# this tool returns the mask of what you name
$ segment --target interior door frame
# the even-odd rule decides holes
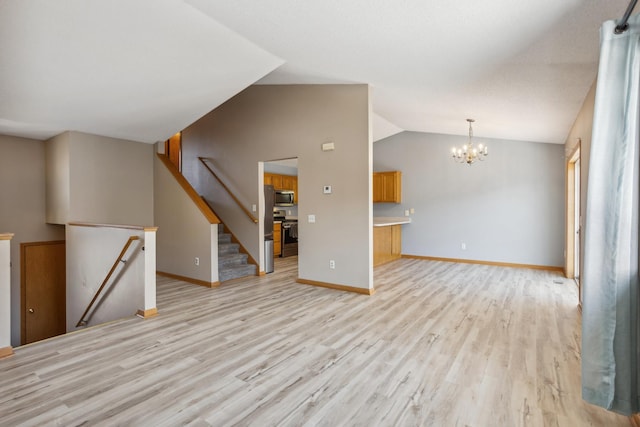
[[[580,153],[581,149],[581,139],[578,137],[578,142],[568,158],[566,168],[567,172],[566,179],[567,186],[566,191],[566,218],[565,275],[567,278],[574,279],[580,276],[579,271],[575,272],[575,257],[581,255],[575,253],[576,240],[581,238],[576,236],[575,230],[576,228],[576,213],[580,213],[580,206],[576,206],[576,187],[580,188],[582,185],[582,179],[576,184],[576,162],[581,159]],[[581,290],[578,282],[579,294],[579,300],[581,303]],[[578,265],[582,266],[582,262]]]
[[[27,327],[26,323],[27,319],[27,306],[26,295],[27,291],[26,286],[26,264],[25,260],[26,256],[26,248],[32,246],[67,244],[65,240],[57,240],[55,241],[29,242],[20,243],[20,310],[21,314],[20,331],[20,339],[21,345],[27,344],[26,340],[27,336]],[[65,298],[60,300],[61,306],[66,318],[66,282],[65,284]],[[65,322],[65,330],[66,328],[66,320]]]

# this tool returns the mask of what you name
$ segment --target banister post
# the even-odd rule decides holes
[[[137,314],[139,317],[146,318],[156,316],[158,312],[156,305],[156,232],[159,227],[144,227],[144,307],[138,310]]]

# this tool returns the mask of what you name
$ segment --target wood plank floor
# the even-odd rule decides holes
[[[59,425],[222,426],[226,425],[421,426],[630,426],[629,419],[584,403],[580,396],[580,321],[575,284],[552,272],[489,266],[403,259],[375,269],[375,296],[366,296],[295,283],[297,256],[277,261],[275,274],[244,279],[210,289],[158,277],[158,317],[146,320],[130,318],[15,349],[15,356],[0,361],[0,425]]]

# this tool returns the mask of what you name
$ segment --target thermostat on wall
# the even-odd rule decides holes
[[[326,194],[331,194],[332,192],[332,187],[329,185],[327,185],[323,187],[323,193]]]

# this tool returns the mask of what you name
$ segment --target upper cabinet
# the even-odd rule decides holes
[[[297,204],[298,202],[298,181],[297,176],[285,175],[264,172],[264,185],[273,185],[274,189],[279,190],[287,190],[294,191],[294,203]]]
[[[402,175],[400,171],[390,171],[386,172],[373,172],[373,203],[401,203],[401,185]]]

